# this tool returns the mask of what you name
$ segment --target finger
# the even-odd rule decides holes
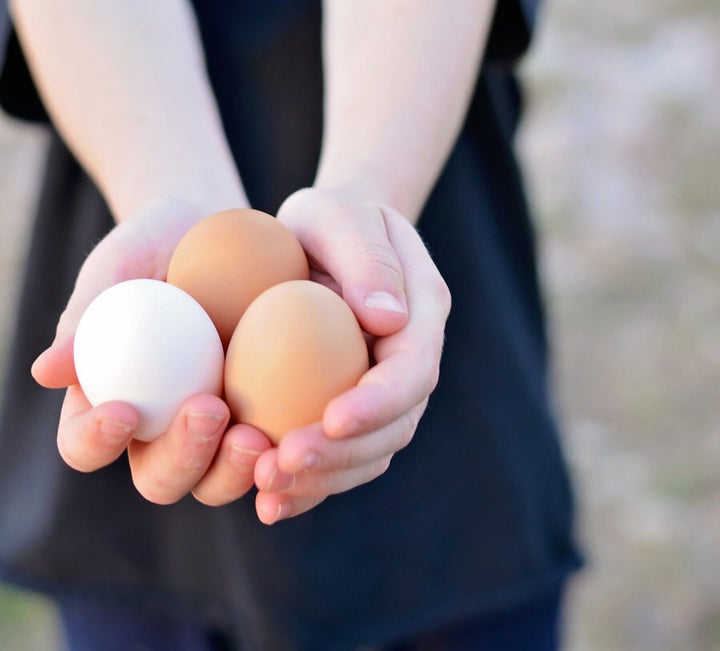
[[[83,472],[91,472],[114,462],[125,450],[139,424],[139,418],[137,412],[127,404],[119,402],[106,402],[92,409],[79,385],[72,385],[67,389],[61,412],[57,437],[57,447],[62,458],[70,467]]]
[[[388,424],[406,418],[416,426],[427,404],[428,397],[436,387],[439,376],[439,351],[428,340],[405,344],[411,333],[403,331],[403,336],[396,342],[378,342],[376,346],[384,349],[375,355],[379,361],[360,380],[356,386],[332,400],[325,409],[323,420],[323,430],[329,439],[345,439],[367,434],[384,427]]]
[[[320,424],[289,432],[284,436],[277,448],[277,464],[282,473],[295,474],[303,471],[322,472],[346,469],[365,465],[375,460],[392,454],[404,448],[410,443],[427,401],[423,402],[404,414],[393,422],[386,426],[361,436],[338,439],[332,439],[326,436]]]
[[[277,469],[265,480],[256,473],[256,482],[258,490],[298,497],[323,497],[344,492],[373,480],[388,470],[393,454],[375,459],[364,465],[342,470],[337,470],[325,472],[303,471],[293,474],[287,474]]]
[[[159,504],[167,504],[175,502],[191,491],[208,469],[215,455],[229,418],[228,408],[220,398],[209,394],[199,394],[186,401],[168,430],[154,441],[148,442],[133,440],[128,448],[129,458],[133,481],[137,489],[147,500]]]
[[[349,304],[364,330],[378,336],[386,335],[403,327],[408,317],[402,266],[389,241],[382,208],[373,203],[347,202],[324,194],[322,199],[312,201],[306,197],[316,197],[312,190],[294,194],[281,208],[278,215],[295,233],[311,260],[338,283],[344,300]],[[311,219],[303,213],[308,209],[312,210]]]
[[[31,367],[31,374],[38,383],[46,388],[57,389],[76,385],[78,381],[74,366],[73,351],[74,336],[63,336],[55,340],[51,346],[40,354]]]
[[[270,441],[258,430],[248,425],[240,424],[232,427],[225,434],[209,469],[192,490],[193,496],[200,502],[209,506],[218,506],[232,502],[246,494],[254,484],[254,472],[255,464],[260,454],[271,447]]]
[[[73,351],[74,337],[80,318],[91,301],[104,290],[122,280],[142,276],[145,269],[141,261],[130,258],[129,252],[116,250],[113,242],[115,238],[108,236],[87,258],[80,271],[73,291],[63,312],[59,318],[54,339],[50,346],[38,356],[31,369],[33,377],[43,386],[50,388],[62,388],[78,382],[74,366]],[[110,265],[106,264],[108,260],[119,259],[124,261]]]
[[[326,498],[322,497],[294,497],[279,493],[259,491],[256,496],[256,510],[259,520],[265,524],[270,525],[280,520],[285,519],[299,515],[308,511],[320,504]]]
[[[406,275],[406,293],[409,302],[411,319],[403,329],[396,333],[376,340],[373,347],[376,364],[360,380],[357,386],[342,394],[329,403],[324,412],[323,427],[329,437],[351,436],[370,431],[395,420],[428,397],[437,383],[446,321],[450,310],[450,293],[415,229],[400,215],[388,209],[387,215],[388,234],[404,268],[414,270]]]

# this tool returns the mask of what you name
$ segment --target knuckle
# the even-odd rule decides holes
[[[307,201],[311,201],[315,195],[315,191],[311,188],[306,187],[298,190],[288,196],[277,210],[277,218],[286,223],[292,220],[296,213],[298,206],[302,206],[303,203]]]
[[[398,449],[404,449],[412,441],[420,419],[420,415],[416,409],[412,409],[403,416],[402,430],[401,435],[400,444]]]
[[[120,451],[111,449],[106,446],[97,444],[97,426],[91,418],[85,417],[78,426],[78,430],[66,423],[61,422],[58,428],[56,442],[57,448],[61,458],[68,466],[79,472],[87,473],[95,471],[111,462],[119,456]]]
[[[374,479],[382,475],[389,469],[393,455],[391,454],[377,460],[373,465],[372,472],[370,479]]]
[[[234,465],[233,467],[211,469],[206,475],[201,478],[191,491],[191,495],[199,502],[207,506],[216,507],[225,505],[238,499],[245,495],[253,487],[252,466],[237,469]]]
[[[393,283],[398,284],[402,284],[403,276],[402,269],[396,256],[390,248],[380,243],[374,243],[365,247],[361,255],[362,260],[364,264],[370,267],[379,268],[384,275],[390,278]]]
[[[430,284],[429,289],[446,319],[449,314],[452,306],[452,296],[449,287],[443,278],[438,274],[434,282]]]
[[[182,495],[178,495],[175,487],[167,478],[153,473],[144,472],[136,468],[131,463],[131,473],[133,484],[140,495],[149,502],[160,505],[166,505],[171,504],[179,500]]]
[[[349,444],[345,446],[344,451],[341,456],[340,467],[346,469],[354,468],[357,463],[357,457],[356,452],[353,445]]]
[[[421,392],[425,400],[436,388],[440,378],[440,362],[441,352],[435,348],[426,352],[418,357],[424,361],[421,374]]]
[[[439,381],[439,364],[433,359],[429,359],[426,367],[424,376],[423,393],[425,397],[429,396],[434,390],[436,388]]]
[[[308,497],[319,498],[323,498],[336,492],[336,484],[335,480],[336,476],[336,472],[328,472],[312,475],[303,475],[298,482],[296,494],[301,494]]]

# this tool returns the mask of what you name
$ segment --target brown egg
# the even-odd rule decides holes
[[[326,406],[330,400],[355,385],[369,366],[367,346],[361,329],[351,309],[335,292],[315,282],[301,280],[282,283],[267,290],[250,305],[236,327],[227,352],[225,370],[225,389],[227,402],[235,419],[253,425],[266,433],[275,443],[288,431],[321,420]]]
[[[252,300],[269,287],[284,281],[309,278],[308,263],[301,245],[289,229],[270,215],[253,209],[233,209],[211,215],[194,225],[179,242],[170,261],[167,277],[168,282],[181,288],[195,298],[211,317],[226,348],[241,316]]]

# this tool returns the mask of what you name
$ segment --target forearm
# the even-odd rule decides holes
[[[359,188],[366,198],[391,204],[415,222],[460,129],[468,105],[492,18],[495,0],[369,0],[362,2],[325,0],[324,57],[326,88],[323,148],[316,186],[334,189]]]
[[[75,0],[71,3],[60,3],[49,0],[16,0],[10,3],[14,22],[44,103],[62,137],[100,188],[119,222],[147,203],[162,197],[185,201],[207,212],[247,202],[223,133],[215,101],[204,70],[204,61],[195,22],[189,5],[183,1],[148,2],[144,0]]]

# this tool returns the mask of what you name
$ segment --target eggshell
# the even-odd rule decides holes
[[[119,283],[107,289],[95,298],[81,317],[74,340],[74,360],[79,383],[92,406],[114,399],[128,403],[138,410],[141,420],[135,437],[148,442],[167,429],[181,404],[196,392],[221,394],[224,356],[221,341],[210,318],[195,300],[177,287],[157,280],[137,279]]]
[[[256,426],[277,443],[288,430],[321,420],[325,408],[330,400],[355,385],[369,366],[367,346],[361,329],[349,306],[333,291],[317,283],[302,280],[285,282],[268,289],[252,302],[237,325],[227,352],[225,370],[225,396],[236,420]]]
[[[302,247],[291,231],[271,215],[253,209],[232,209],[209,216],[192,227],[179,242],[169,264],[167,280],[192,295],[206,310],[214,322],[223,342],[226,347],[236,325],[250,302],[267,288],[284,281],[309,278],[308,263]]]

